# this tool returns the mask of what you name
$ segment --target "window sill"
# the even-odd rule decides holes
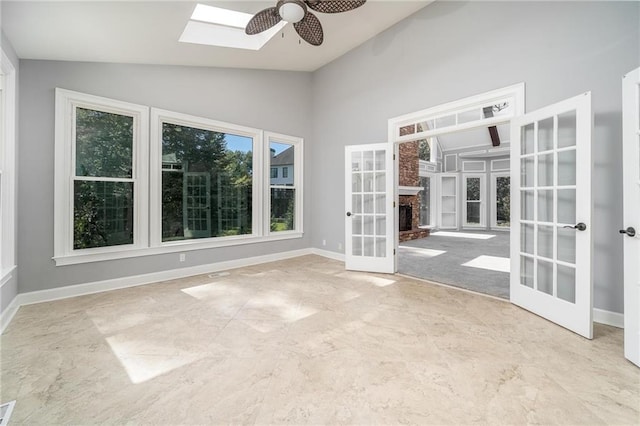
[[[112,260],[183,252],[188,251],[209,249],[241,245],[284,240],[302,238],[304,232],[288,231],[283,231],[266,236],[255,236],[241,237],[216,241],[183,241],[168,243],[158,247],[151,247],[130,249],[126,249],[115,251],[84,254],[74,254],[62,256],[56,256],[52,258],[55,262],[57,266],[62,266]]]
[[[17,266],[13,266],[3,271],[0,271],[0,286],[4,285],[7,282],[13,277],[13,272],[16,270]]]

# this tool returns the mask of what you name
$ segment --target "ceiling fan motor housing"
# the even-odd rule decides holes
[[[285,21],[292,23],[297,23],[303,19],[307,12],[307,7],[305,3],[301,0],[279,0],[276,5],[276,7],[281,18]]]

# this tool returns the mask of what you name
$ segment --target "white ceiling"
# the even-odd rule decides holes
[[[492,148],[492,143],[489,131],[487,127],[479,127],[463,131],[443,134],[436,137],[443,151],[448,151],[466,148],[488,149]],[[499,137],[502,145],[509,142],[510,136],[510,129],[509,124],[502,124],[497,126]],[[487,157],[492,155],[482,155],[480,156]]]
[[[284,37],[276,34],[260,51],[253,51],[183,43],[177,42],[197,3],[193,1],[20,1],[2,0],[2,28],[20,58],[27,59],[204,66],[305,71],[313,71],[323,66],[430,3],[434,0],[395,1],[369,0],[365,5],[353,11],[337,14],[317,14],[324,28],[325,38],[323,46],[313,47],[300,40],[290,23],[283,29]],[[251,13],[274,6],[276,1],[237,1],[201,1],[205,4]]]

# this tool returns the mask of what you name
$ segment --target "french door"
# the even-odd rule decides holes
[[[395,273],[394,251],[395,243],[393,204],[393,150],[390,144],[355,145],[345,147],[345,182],[346,206],[345,225],[345,267],[350,270],[390,273]]]
[[[635,364],[640,366],[640,230],[640,67],[626,75],[623,80],[623,184],[624,204],[623,225],[619,232],[624,239],[624,345],[625,357]]]
[[[510,296],[513,303],[561,325],[587,338],[592,338],[592,277],[591,266],[592,246],[591,223],[591,133],[592,127],[591,94],[586,93],[513,119],[511,126],[511,212],[511,265]]]

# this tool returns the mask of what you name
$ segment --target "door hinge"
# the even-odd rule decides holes
[[[397,155],[393,154],[393,160],[396,160],[396,156]]]
[[[393,208],[397,207],[396,206],[396,202],[394,200],[393,204]]]
[[[396,249],[394,249],[393,251],[394,257],[396,254]]]

